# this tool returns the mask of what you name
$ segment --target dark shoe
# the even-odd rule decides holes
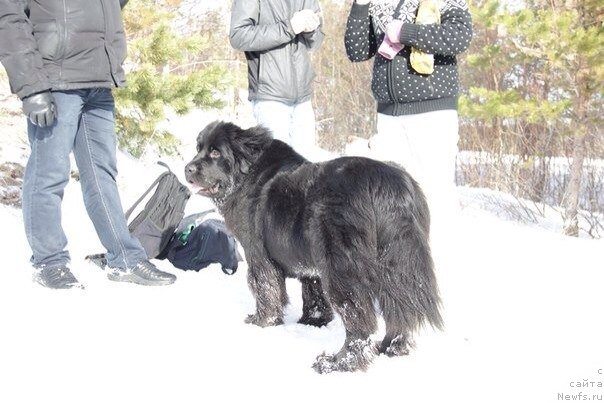
[[[45,287],[53,289],[85,288],[78,281],[67,266],[54,266],[50,267],[46,266],[41,266],[34,269],[33,280]]]
[[[111,281],[129,282],[141,285],[153,286],[173,284],[176,279],[175,275],[158,270],[150,261],[143,261],[131,268],[122,269],[120,268],[110,268],[107,276]]]

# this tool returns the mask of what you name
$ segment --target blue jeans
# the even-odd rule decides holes
[[[107,250],[108,265],[117,268],[131,267],[148,258],[140,243],[128,230],[116,183],[116,137],[114,119],[114,100],[110,89],[94,88],[90,89],[53,92],[57,109],[57,118],[52,126],[41,128],[28,121],[28,135],[31,147],[31,152],[24,175],[23,188],[23,208],[25,231],[33,253],[31,260],[33,267],[66,265],[70,261],[65,234],[61,225],[61,205],[65,187],[70,179],[70,164],[69,155],[73,151],[79,171],[84,202],[89,216],[103,245]]]

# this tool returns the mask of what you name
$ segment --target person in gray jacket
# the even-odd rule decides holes
[[[28,134],[31,150],[23,181],[23,212],[26,235],[33,253],[31,260],[34,267],[34,280],[49,288],[82,287],[69,269],[70,255],[66,249],[67,240],[61,225],[61,205],[64,189],[70,178],[69,154],[73,151],[78,168],[85,206],[103,246],[108,250],[109,279],[147,285],[173,284],[176,276],[158,270],[149,260],[139,241],[129,233],[116,184],[116,137],[114,119],[114,101],[111,88],[124,85],[125,77],[122,65],[126,55],[126,42],[120,10],[128,0],[45,0],[0,0],[0,61],[7,71],[11,90],[22,99],[24,112],[28,118]]]
[[[314,113],[311,102],[314,74],[311,64],[309,51],[317,49],[321,44],[324,36],[321,30],[322,20],[318,0],[234,0],[232,5],[230,35],[230,42],[234,48],[245,52],[248,66],[249,99],[252,103],[254,115],[258,123],[270,129],[274,137],[286,142],[302,154],[307,154],[315,145],[316,141]]]

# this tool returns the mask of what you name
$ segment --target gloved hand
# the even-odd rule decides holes
[[[35,94],[27,97],[22,100],[23,104],[23,112],[31,121],[35,125],[42,127],[46,127],[53,124],[56,114],[56,105],[53,97],[50,91]]]
[[[294,13],[290,21],[294,32],[296,34],[303,32],[310,32],[318,27],[320,20],[317,14],[313,10],[309,9],[304,9]],[[314,28],[309,31],[308,28]],[[316,27],[314,25],[316,21]]]
[[[403,49],[403,45],[399,43],[394,43],[389,40],[389,36],[387,34],[378,49],[378,53],[386,59],[391,60]]]
[[[391,43],[396,44],[400,43],[400,35],[403,23],[403,21],[401,20],[392,20],[388,25],[386,29],[386,35],[390,41]]]
[[[439,6],[436,0],[420,0],[420,2],[416,17],[415,24],[440,24],[440,11]],[[424,74],[432,74],[434,70],[434,55],[426,53],[421,50],[416,48],[412,48],[410,56],[410,63],[413,69],[419,73]]]
[[[306,20],[306,26],[303,32],[307,32],[307,33],[315,31],[319,26],[321,21],[320,17],[318,13],[313,12],[312,14],[308,14],[308,16]]]

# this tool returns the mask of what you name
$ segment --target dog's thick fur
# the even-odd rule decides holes
[[[271,138],[270,132],[260,126],[245,130],[231,123],[213,122],[199,134],[196,155],[186,168],[187,181],[199,187],[199,193],[210,197],[215,201],[230,228],[244,248],[248,264],[248,284],[256,300],[256,312],[247,318],[247,322],[261,326],[279,325],[283,320],[283,309],[288,301],[285,284],[286,277],[296,277],[302,282],[303,314],[300,323],[317,326],[325,325],[333,319],[332,307],[340,315],[346,329],[346,342],[336,355],[320,355],[313,367],[320,372],[365,370],[376,352],[392,355],[408,354],[412,332],[425,323],[441,329],[440,303],[428,240],[429,214],[425,199],[417,183],[403,169],[367,158],[345,157],[322,163],[310,163],[283,142]],[[386,326],[386,336],[377,347],[368,339],[376,330],[376,314],[382,313]]]

